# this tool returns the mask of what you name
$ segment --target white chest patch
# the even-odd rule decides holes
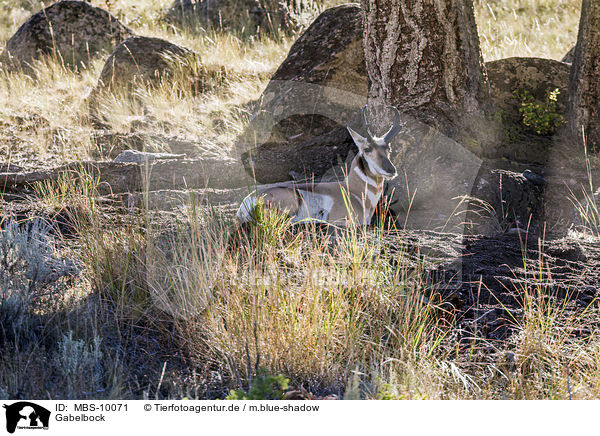
[[[376,182],[371,178],[364,174],[358,166],[354,168],[355,173],[359,176],[359,178],[369,185],[375,187],[377,186]]]
[[[321,194],[316,194],[310,191],[298,190],[303,200],[301,205],[296,215],[293,220],[295,222],[306,220],[313,220],[326,221],[334,202],[330,196]]]
[[[375,207],[379,201],[379,200],[381,196],[381,192],[373,192],[369,190],[366,190],[367,197],[370,203],[371,207]]]

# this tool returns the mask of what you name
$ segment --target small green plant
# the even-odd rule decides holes
[[[522,117],[522,121],[524,125],[533,130],[536,134],[544,136],[555,134],[558,128],[566,122],[564,116],[558,112],[557,105],[557,99],[560,91],[557,87],[556,89],[547,91],[545,101],[540,103],[529,91],[525,90],[520,92],[516,89],[513,93],[514,98],[519,102],[519,112]]]
[[[273,376],[263,369],[254,380],[247,392],[243,390],[231,390],[229,395],[225,398],[228,400],[278,400],[283,399],[284,394],[289,386],[289,379],[282,375]]]
[[[291,220],[290,216],[275,209],[267,207],[262,198],[258,200],[252,213],[253,217],[253,235],[257,243],[268,246],[277,247],[284,239],[284,237],[291,224]]]
[[[397,388],[393,384],[386,383],[381,386],[377,393],[376,399],[381,400],[402,400],[407,399],[405,395],[398,392]]]

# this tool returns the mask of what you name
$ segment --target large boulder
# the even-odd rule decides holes
[[[255,174],[259,182],[268,183],[289,179],[289,172],[303,173],[307,169],[320,177],[340,159],[344,160],[353,147],[352,140],[343,126],[349,120],[358,121],[357,110],[365,104],[368,87],[362,42],[362,20],[360,7],[354,3],[329,9],[322,13],[292,46],[287,57],[276,71],[261,97],[257,114],[246,133],[240,138],[239,145],[247,171]],[[253,148],[258,142],[259,148]]]
[[[167,83],[170,88],[188,89],[194,92],[203,87],[203,70],[200,55],[192,50],[182,46],[157,38],[135,36],[129,38],[117,46],[105,63],[96,86],[91,92],[88,100],[90,109],[90,113],[94,121],[101,121],[101,116],[99,112],[99,103],[103,96],[115,93],[122,97],[129,98],[134,98],[134,91],[140,87],[151,86],[158,86],[162,83]]]
[[[548,91],[559,89],[558,100],[558,111],[564,114],[566,109],[570,68],[568,64],[550,59],[513,57],[485,63],[493,99],[500,110],[513,121],[517,122],[521,120],[521,116],[519,112],[520,102],[513,96],[514,91],[527,91],[537,100],[542,101],[546,99]]]
[[[188,48],[158,38],[135,36],[127,39],[117,46],[107,59],[100,75],[96,91],[101,91],[128,88],[143,84],[157,84],[162,78],[178,78],[190,82],[200,78],[186,73],[192,73],[201,69],[201,60],[200,55]],[[186,74],[185,76],[177,77],[178,73]]]
[[[138,159],[132,159],[133,153],[129,153],[122,156],[119,162],[93,161],[72,163],[53,168],[47,168],[34,171],[20,171],[15,168],[8,172],[0,173],[0,188],[7,199],[21,199],[25,196],[35,196],[38,186],[56,181],[66,174],[72,174],[83,171],[98,181],[98,192],[103,195],[153,190],[194,189],[210,188],[221,189],[244,188],[248,187],[248,178],[241,169],[239,163],[232,159],[185,159],[171,155],[153,156],[146,154],[144,159],[138,155]]]
[[[95,7],[84,1],[64,0],[56,3],[35,14],[25,23],[18,30],[8,41],[1,60],[5,67],[10,70],[19,69],[32,70],[32,63],[44,56],[56,56],[60,62],[69,67],[74,68],[87,66],[92,59],[103,53],[110,53],[115,46],[132,34],[131,30],[125,26],[116,18],[105,10]]]
[[[290,0],[286,1],[278,0],[175,0],[167,13],[167,18],[172,22],[188,25],[209,25],[215,28],[242,29],[253,31],[260,29],[267,31],[294,29],[300,25],[303,16],[315,11],[317,6],[315,0]]]
[[[272,77],[272,82],[283,81],[300,81],[338,89],[359,95],[364,95],[369,90],[366,81],[366,72],[362,42],[363,32],[361,9],[358,4],[348,4],[328,9],[323,12],[297,40],[291,48],[287,56]],[[294,101],[296,97],[279,95],[278,91],[282,91],[274,83],[270,83],[264,93],[263,105],[281,106]]]
[[[556,113],[566,118],[566,109],[570,68],[568,64],[550,59],[513,57],[486,63],[492,96],[498,109],[503,125],[504,134],[498,157],[505,158],[512,162],[534,163],[542,166],[546,165],[556,141],[553,134],[540,135],[531,127],[525,125],[520,110],[522,102],[520,97],[514,95],[515,92],[522,97],[525,91],[538,103],[543,106],[548,100],[548,92],[558,89]],[[557,127],[557,133],[561,131],[563,125]]]

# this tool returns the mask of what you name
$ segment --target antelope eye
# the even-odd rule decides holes
[[[371,146],[368,147],[364,149],[366,150],[363,150],[367,153],[369,153],[373,151],[373,147]]]

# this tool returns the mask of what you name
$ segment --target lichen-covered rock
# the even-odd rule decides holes
[[[135,163],[141,165],[147,164],[159,160],[168,160],[185,159],[186,156],[183,154],[163,153],[159,153],[147,152],[136,150],[123,150],[112,162],[119,163]]]
[[[96,88],[96,92],[121,88],[129,88],[139,84],[156,83],[166,77],[175,78],[179,72],[190,76],[177,78],[193,81],[198,78],[192,75],[201,69],[201,60],[199,55],[192,50],[176,44],[157,38],[134,36],[119,44],[108,58],[103,68]]]
[[[515,98],[513,94],[515,90],[519,92],[527,91],[537,100],[542,101],[546,99],[548,91],[558,88],[560,92],[558,96],[558,109],[560,113],[564,113],[566,106],[570,66],[562,62],[549,59],[512,57],[486,63],[492,95],[497,107],[512,120],[518,122],[521,118],[519,111],[519,100]]]
[[[285,1],[279,0],[175,0],[167,13],[167,18],[171,21],[189,25],[199,24],[212,26],[219,29],[224,28],[245,29],[251,31],[262,29],[266,31],[294,29],[300,25],[304,16],[315,12],[317,8],[316,2],[312,0],[289,0]]]
[[[200,55],[192,50],[158,38],[136,36],[128,39],[117,46],[104,65],[97,84],[88,97],[88,104],[92,121],[99,127],[104,127],[104,116],[100,110],[103,97],[117,95],[121,98],[136,99],[135,90],[145,87],[155,87],[165,83],[170,89],[175,88],[192,92],[197,92],[204,87],[204,70],[202,66]]]
[[[62,175],[79,171],[83,171],[98,181],[98,192],[103,195],[149,190],[214,188],[219,189],[246,188],[250,185],[248,178],[244,173],[239,162],[231,159],[207,159],[156,159],[147,163],[152,166],[149,172],[145,167],[140,168],[140,163],[131,163],[96,161],[79,162],[51,168],[11,173],[0,173],[0,189],[7,198],[22,198],[26,195],[35,195],[36,186],[58,180]]]
[[[9,70],[20,69],[31,70],[34,61],[44,56],[56,56],[61,63],[72,68],[76,68],[88,65],[90,60],[104,52],[109,53],[119,43],[131,35],[132,31],[125,26],[116,18],[106,11],[83,1],[64,0],[58,2],[35,14],[9,39],[1,58],[2,64]]]
[[[519,173],[507,170],[491,169],[483,167],[476,181],[472,192],[472,196],[484,202],[486,213],[482,213],[483,207],[471,207],[472,216],[467,217],[469,221],[488,228],[488,234],[513,228],[518,228],[532,232],[537,231],[540,220],[545,216],[544,193],[546,182],[542,176],[529,170]]]
[[[323,176],[326,169],[344,160],[353,149],[353,143],[344,128],[345,124],[360,127],[359,113],[366,100],[368,85],[362,41],[363,33],[360,7],[356,5],[346,5],[326,10],[304,33],[291,48],[289,53],[274,75],[261,97],[259,109],[248,130],[239,143],[246,168],[263,184],[289,179],[291,173]],[[486,63],[493,102],[503,113],[505,120],[516,125],[522,124],[518,101],[513,95],[514,90],[527,91],[537,99],[544,100],[548,89],[559,88],[558,105],[560,113],[564,111],[567,93],[569,65],[548,59],[524,58],[511,58]],[[534,146],[525,149],[517,140],[513,146],[501,146],[499,153],[514,160],[529,161],[541,152]]]
[[[245,164],[249,171],[254,172],[260,182],[267,183],[278,181],[290,172],[303,173],[307,168],[320,176],[340,159],[344,160],[353,145],[351,139],[343,126],[350,120],[358,121],[358,110],[365,103],[368,87],[362,42],[362,20],[360,7],[354,3],[329,9],[322,13],[292,46],[287,57],[276,71],[261,98],[257,114],[248,130],[241,138],[239,144]],[[292,149],[304,150],[302,154],[290,153]],[[255,143],[265,146],[254,150]],[[310,163],[304,161],[310,156],[314,157]],[[251,169],[255,165],[260,168],[256,171]]]

